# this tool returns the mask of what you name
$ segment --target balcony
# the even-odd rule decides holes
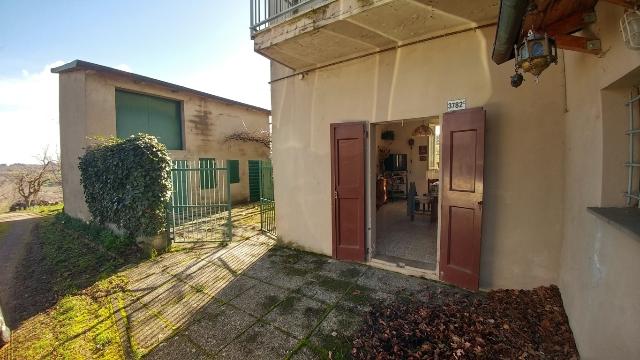
[[[498,18],[499,0],[332,0],[251,0],[251,35],[254,42],[255,51],[275,61],[295,70],[303,70],[398,46],[418,40],[494,23]]]

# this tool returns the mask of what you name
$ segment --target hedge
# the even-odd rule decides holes
[[[132,237],[156,235],[165,228],[166,207],[171,193],[171,179],[170,174],[171,162],[166,147],[153,136],[145,134],[138,134],[125,139],[109,138],[92,139],[95,141],[80,158],[79,168],[86,202],[94,221],[101,225],[114,224]]]

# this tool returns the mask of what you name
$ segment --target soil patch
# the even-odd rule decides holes
[[[563,306],[559,290],[555,285],[528,290],[498,290],[483,294],[475,294],[448,289],[424,293],[416,297],[395,302],[390,305],[379,305],[370,310],[365,324],[358,333],[353,343],[352,355],[357,359],[485,359],[492,358],[525,359],[578,359],[579,355]]]

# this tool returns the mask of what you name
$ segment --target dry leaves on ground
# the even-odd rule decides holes
[[[563,306],[559,290],[555,285],[528,290],[496,290],[483,295],[464,292],[452,289],[442,289],[435,292],[427,292],[409,300],[398,301],[389,305],[379,305],[369,313],[366,323],[354,339],[352,355],[359,359],[575,359],[579,357]]]

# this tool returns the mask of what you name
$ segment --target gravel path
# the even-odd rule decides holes
[[[16,327],[15,319],[13,315],[15,313],[16,295],[15,289],[18,284],[15,283],[16,272],[21,263],[27,248],[32,238],[33,225],[37,224],[39,216],[25,213],[12,213],[10,214],[0,214],[0,252],[0,328],[3,322],[2,315],[4,315],[4,321],[9,328]]]

